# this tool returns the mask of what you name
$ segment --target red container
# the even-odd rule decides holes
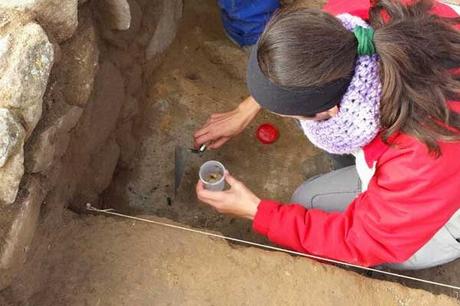
[[[275,142],[279,137],[279,130],[273,125],[269,123],[264,123],[259,126],[256,132],[256,136],[259,141],[264,144],[271,144]]]

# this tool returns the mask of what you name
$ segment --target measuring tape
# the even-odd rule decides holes
[[[127,215],[115,212],[113,209],[100,209],[93,207],[90,203],[86,203],[86,207],[88,211],[125,218],[171,228],[194,233],[216,238],[237,242],[266,249],[287,253],[321,261],[337,264],[343,266],[374,272],[395,277],[419,282],[442,287],[456,290],[460,290],[460,287],[438,282],[423,279],[399,274],[395,273],[357,265],[313,255],[298,252],[282,248],[262,244],[212,233],[204,231],[156,221],[132,216]]]

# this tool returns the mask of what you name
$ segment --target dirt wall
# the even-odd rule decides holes
[[[175,36],[175,26],[181,14],[181,1],[159,0],[108,0],[98,1],[56,0],[0,0],[0,210],[0,290],[8,286],[26,258],[37,224],[44,222],[59,223],[63,209],[67,207],[79,211],[88,201],[97,202],[98,196],[110,183],[117,164],[130,159],[135,142],[131,123],[137,112],[138,104],[144,97],[143,85],[144,65],[149,61],[155,63]]]

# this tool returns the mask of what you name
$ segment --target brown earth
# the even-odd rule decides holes
[[[135,221],[101,217],[66,215],[63,229],[42,240],[40,245],[35,246],[33,256],[47,258],[43,263],[29,262],[25,266],[27,273],[17,280],[15,287],[3,291],[0,305],[10,305],[10,301],[17,301],[25,296],[32,295],[31,299],[19,305],[217,305],[417,305],[441,306],[456,305],[456,301],[445,296],[436,296],[421,290],[409,289],[393,283],[374,280],[325,264],[276,252],[268,252],[253,248],[234,246],[213,238]]]

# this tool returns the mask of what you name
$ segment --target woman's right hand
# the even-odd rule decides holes
[[[260,110],[260,106],[252,97],[248,97],[235,109],[229,112],[212,114],[203,127],[194,133],[194,146],[197,148],[203,144],[208,144],[208,148],[215,149],[220,147],[233,137],[241,133],[252,120]]]

